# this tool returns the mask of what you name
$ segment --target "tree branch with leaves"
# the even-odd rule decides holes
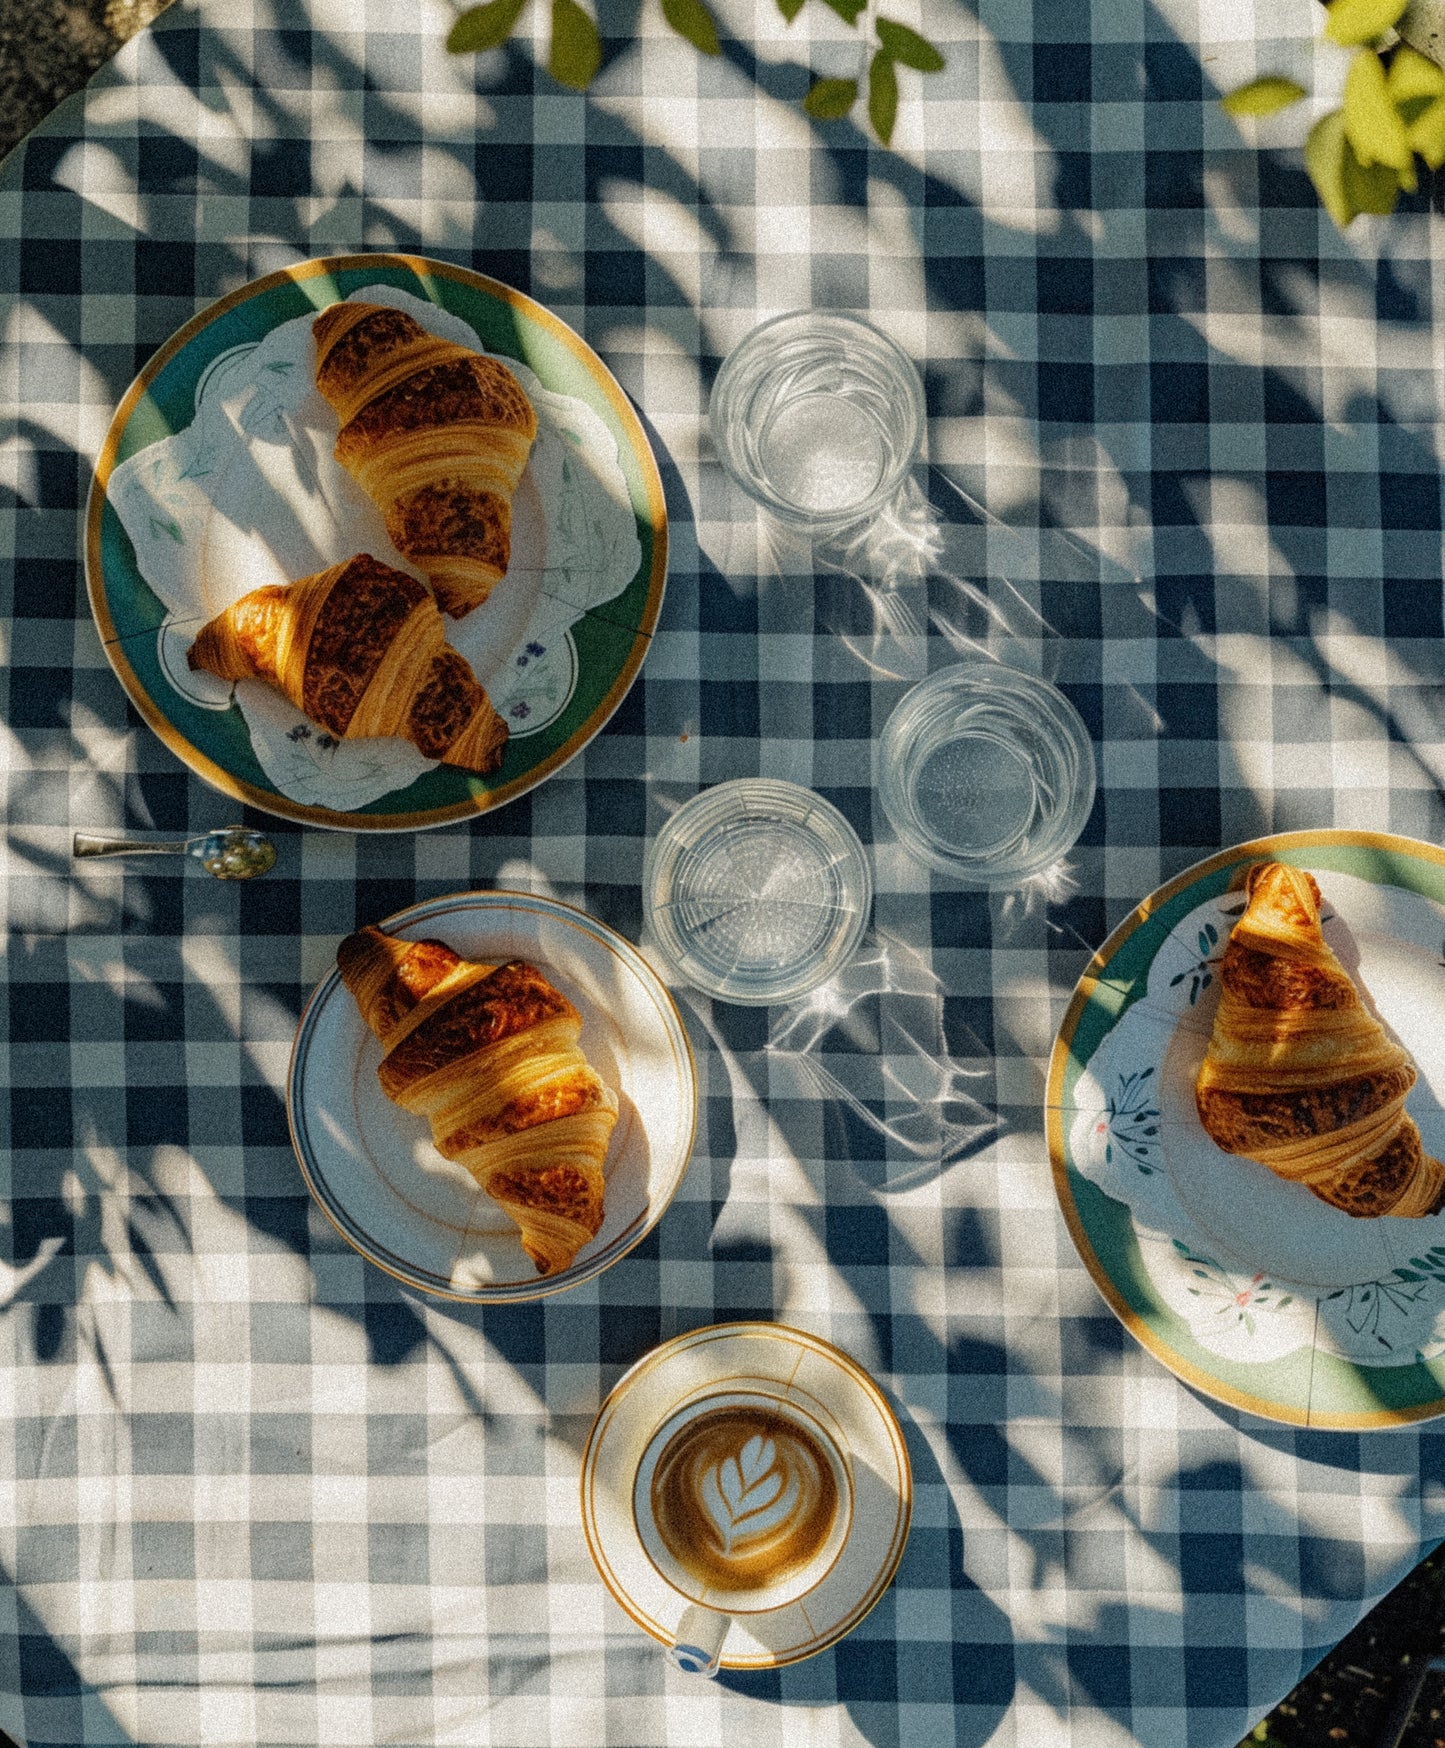
[[[1305,166],[1327,212],[1342,230],[1361,214],[1392,213],[1401,192],[1414,192],[1418,184],[1417,157],[1433,172],[1445,164],[1445,69],[1405,38],[1419,34],[1433,49],[1441,35],[1407,0],[1329,0],[1325,37],[1340,47],[1354,49],[1346,74],[1341,107],[1316,120],[1304,144]],[[1223,108],[1235,118],[1272,116],[1308,95],[1294,80],[1270,74],[1252,81],[1221,98]]]
[[[944,70],[946,58],[928,39],[905,24],[875,15],[867,0],[821,0],[851,28],[857,28],[861,16],[872,31],[861,38],[864,63],[857,78],[816,78],[803,100],[804,112],[817,121],[841,120],[851,114],[866,81],[868,118],[876,136],[885,146],[891,142],[899,106],[898,66],[930,74]],[[601,66],[602,42],[595,21],[577,0],[551,0],[548,70],[560,84],[585,91]],[[488,0],[458,15],[445,45],[454,55],[481,53],[504,46],[516,29],[530,0]],[[712,58],[721,54],[717,23],[705,0],[660,0],[665,21],[701,53]],[[807,0],[775,0],[787,24],[792,25]]]

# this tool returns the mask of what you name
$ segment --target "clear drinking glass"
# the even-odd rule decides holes
[[[837,809],[808,789],[781,780],[745,779],[722,783],[695,796],[670,818],[646,852],[642,897],[658,950],[682,978],[708,993],[731,1002],[754,1005],[791,1000],[826,981],[851,958],[866,926],[873,892],[868,862],[856,833]]]
[[[934,673],[907,693],[887,721],[879,745],[878,786],[883,809],[904,847],[917,858],[967,884],[986,887],[1008,886],[1046,869],[1075,843],[1091,811],[1097,782],[1093,749],[1086,725],[1064,695],[1047,682],[993,661],[959,664]]]
[[[773,318],[753,330],[723,361],[710,396],[709,421],[720,461],[737,485],[788,525],[813,534],[835,532],[875,513],[897,493],[921,450],[926,418],[922,385],[915,365],[893,340],[860,317],[828,311],[802,311]]]

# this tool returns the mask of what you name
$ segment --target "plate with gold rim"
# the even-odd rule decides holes
[[[646,1550],[634,1510],[634,1484],[647,1447],[675,1409],[708,1385],[725,1391],[729,1379],[775,1382],[782,1399],[796,1398],[801,1412],[820,1405],[847,1442],[853,1520],[842,1549],[820,1582],[791,1606],[733,1617],[720,1666],[733,1670],[774,1668],[811,1657],[844,1637],[872,1610],[893,1580],[909,1534],[913,1492],[908,1450],[897,1417],[876,1381],[853,1358],[817,1336],[775,1323],[746,1321],[709,1326],[677,1337],[644,1356],[617,1384],[597,1413],[582,1460],[581,1499],[584,1533],[600,1578],[616,1602],[637,1625],[663,1645],[673,1646],[688,1601],[666,1580]]]
[[[1224,1403],[1284,1423],[1335,1429],[1402,1426],[1445,1413],[1445,1217],[1355,1219],[1256,1163],[1215,1148],[1199,1121],[1192,1094],[1218,1000],[1217,967],[1244,901],[1242,883],[1251,865],[1273,859],[1309,870],[1321,890],[1323,933],[1371,1010],[1413,1055],[1419,1075],[1405,1103],[1430,1154],[1445,1160],[1445,967],[1445,850],[1384,832],[1322,830],[1280,834],[1223,850],[1162,886],[1113,932],[1079,981],[1055,1041],[1048,1082],[1046,1119],[1056,1192],[1075,1245],[1107,1302],[1141,1344],[1183,1381]]]
[[[691,1047],[675,1004],[638,950],[599,920],[561,901],[518,892],[471,892],[422,902],[378,925],[401,939],[440,939],[464,957],[488,964],[521,958],[539,967],[582,1013],[581,1049],[619,1101],[619,1115],[605,1161],[605,1209],[602,1227],[565,1272],[540,1277],[522,1248],[516,1226],[460,1165],[436,1152],[427,1123],[386,1099],[376,1078],[382,1052],[335,968],[322,979],[303,1012],[292,1049],[287,1086],[288,1123],[302,1173],[317,1204],[344,1240],[370,1262],[415,1290],[475,1305],[524,1301],[562,1292],[605,1271],[633,1249],[661,1218],[686,1173],[696,1131],[696,1079]]]
[[[666,579],[667,521],[660,476],[638,414],[600,358],[561,320],[526,295],[472,270],[425,258],[378,254],[311,260],[255,280],[204,309],[155,354],[120,403],[100,453],[88,502],[85,555],[90,602],[108,659],[147,724],[198,775],[227,794],[298,823],[352,830],[413,830],[469,818],[528,791],[564,765],[603,727],[638,674],[660,611]],[[539,433],[513,501],[512,564],[482,606],[446,627],[449,643],[467,658],[510,730],[501,768],[484,777],[428,760],[403,740],[335,740],[258,680],[231,685],[189,670],[186,654],[200,624],[251,589],[323,570],[361,550],[404,570],[377,510],[335,460],[336,419],[315,388],[311,320],[319,309],[348,298],[396,305],[436,335],[496,356],[516,374],[537,410]]]

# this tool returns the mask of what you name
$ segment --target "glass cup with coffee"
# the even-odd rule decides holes
[[[851,1469],[845,1436],[823,1405],[773,1380],[733,1378],[726,1389],[708,1388],[677,1405],[652,1436],[637,1467],[632,1506],[642,1548],[662,1578],[688,1601],[670,1657],[684,1671],[714,1675],[732,1618],[790,1607],[819,1585],[834,1567],[848,1538],[854,1508]]]

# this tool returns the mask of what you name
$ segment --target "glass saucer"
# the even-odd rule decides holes
[[[735,1003],[757,1005],[792,1000],[828,980],[852,957],[867,923],[872,897],[871,874],[861,842],[840,811],[810,790],[785,781],[744,778],[720,784],[694,797],[671,817],[648,849],[643,880],[644,905],[658,951],[679,976],[706,993]]]

